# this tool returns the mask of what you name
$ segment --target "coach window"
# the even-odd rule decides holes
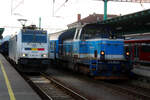
[[[141,49],[142,49],[142,52],[150,52],[150,46],[148,45],[143,45]]]
[[[53,49],[53,42],[50,43],[50,48]]]
[[[135,45],[134,48],[134,57],[139,57],[139,53],[138,55],[139,50],[139,46],[137,45]]]

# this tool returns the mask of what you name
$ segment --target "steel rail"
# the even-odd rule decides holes
[[[37,93],[42,99],[43,100],[53,100],[53,98],[46,94],[48,93],[45,92],[38,86],[28,77],[24,75],[22,75],[23,77],[29,84]]]
[[[59,82],[55,79],[51,77],[46,75],[47,74],[42,73],[41,74],[49,80],[60,88],[64,90],[66,93],[70,95],[74,98],[78,100],[88,100],[86,97],[82,96],[76,92],[65,86]]]
[[[127,95],[131,95],[134,96],[135,99],[137,97],[142,99],[143,100],[150,100],[150,96],[148,95],[143,94],[145,93],[141,93],[137,91],[127,88],[126,88],[122,86],[110,83],[104,82],[99,82],[101,83],[105,86],[106,86],[119,91],[127,94]]]

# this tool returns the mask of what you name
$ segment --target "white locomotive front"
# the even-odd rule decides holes
[[[22,71],[25,72],[33,72],[42,71],[46,69],[48,64],[49,64],[48,53],[48,38],[47,31],[34,29],[23,28],[17,35],[10,39],[9,44],[9,58],[14,61],[17,65],[20,65],[17,68]]]

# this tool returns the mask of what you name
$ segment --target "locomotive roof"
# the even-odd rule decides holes
[[[72,40],[74,37],[76,28],[71,28],[73,29],[69,29],[63,32],[59,37],[59,39],[60,43],[65,40]],[[86,28],[92,27],[90,28],[94,27],[93,28],[95,27],[106,28],[109,30],[110,30],[110,28],[104,24],[98,23],[90,23],[92,24],[87,24],[81,27]]]
[[[36,33],[40,33],[45,34],[48,32],[45,30],[38,30],[26,29],[24,29],[20,30],[24,33],[25,31],[27,34],[31,32],[34,33],[32,32]]]

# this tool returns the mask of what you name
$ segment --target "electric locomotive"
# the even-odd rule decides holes
[[[58,40],[52,41],[50,39],[50,46],[51,48],[51,44],[53,48],[51,50],[51,55],[53,55],[53,59],[57,59],[52,61],[58,61],[57,64],[59,61],[59,66],[63,65],[74,71],[75,71],[90,75],[90,76],[94,76],[95,79],[127,79],[131,74],[130,70],[132,69],[132,63],[131,63],[129,58],[130,54],[129,52],[125,52],[124,47],[124,38],[115,35],[110,28],[106,27],[101,24],[96,23],[92,24],[89,24],[74,28],[66,30],[59,35]]]
[[[45,71],[48,67],[49,62],[48,55],[48,44],[49,46],[48,40],[47,31],[40,29],[36,29],[38,28],[34,25],[30,25],[32,26],[24,26],[17,35],[13,36],[9,41],[9,57],[14,63],[18,65],[17,68],[19,70],[23,72],[38,72]]]

